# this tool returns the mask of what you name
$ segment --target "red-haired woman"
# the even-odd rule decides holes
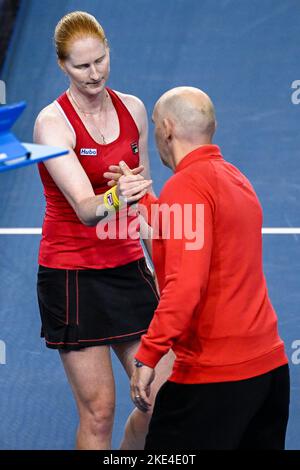
[[[37,143],[60,146],[70,149],[68,155],[47,161],[39,165],[46,201],[46,208],[39,256],[38,295],[42,324],[42,333],[48,347],[58,349],[77,404],[80,421],[77,434],[77,449],[110,449],[115,407],[115,384],[111,362],[110,347],[116,354],[130,378],[132,373],[134,355],[138,347],[140,336],[146,332],[157,304],[157,294],[153,278],[146,265],[139,238],[119,233],[113,238],[102,239],[97,234],[96,226],[104,211],[119,211],[119,195],[126,197],[129,202],[134,202],[144,195],[151,185],[147,150],[147,116],[144,105],[138,98],[109,89],[106,85],[109,76],[110,64],[109,47],[103,29],[94,17],[84,12],[73,12],[63,17],[56,26],[55,41],[58,63],[70,81],[70,87],[59,98],[41,111],[35,123],[34,138]],[[135,409],[128,419],[121,449],[142,449],[151,415]],[[119,185],[112,186],[120,161],[124,161],[133,171],[132,189],[122,195]],[[165,357],[157,369],[154,394],[167,378],[172,366],[173,357]],[[127,228],[135,222],[136,215],[131,214],[127,219]],[[138,174],[142,171],[146,181]]]

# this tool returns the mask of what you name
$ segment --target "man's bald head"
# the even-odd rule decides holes
[[[200,145],[211,143],[212,138],[215,131],[216,125],[214,107],[212,102],[208,95],[199,89],[192,87],[178,87],[168,91],[162,95],[155,105],[153,115],[154,121],[161,121],[165,119],[172,123],[172,128],[174,133],[174,137],[181,141],[186,141]]]

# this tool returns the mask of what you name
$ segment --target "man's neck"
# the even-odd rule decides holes
[[[212,145],[212,143],[209,139],[205,141],[201,141],[196,143],[182,142],[183,141],[174,143],[173,153],[173,157],[172,161],[173,165],[173,170],[175,170],[177,166],[186,155],[199,148],[206,145]]]

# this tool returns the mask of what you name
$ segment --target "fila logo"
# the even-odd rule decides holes
[[[137,142],[132,142],[131,145],[131,147],[133,154],[138,154],[139,151],[138,144]]]
[[[97,154],[97,149],[89,148],[81,148],[80,151],[80,155],[92,156],[96,156]]]

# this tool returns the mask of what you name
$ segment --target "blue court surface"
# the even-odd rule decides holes
[[[216,107],[218,126],[215,142],[221,146],[224,156],[247,175],[256,189],[264,210],[264,266],[271,298],[279,318],[279,327],[290,361],[292,394],[287,440],[287,449],[300,449],[300,291],[299,287],[300,269],[299,247],[300,243],[300,108],[295,81],[300,79],[299,42],[300,4],[298,0],[124,0],[23,0],[0,79],[6,82],[8,104],[25,100],[28,106],[13,130],[23,142],[32,142],[33,123],[39,111],[67,88],[67,81],[57,65],[52,40],[54,28],[59,18],[67,12],[80,9],[94,14],[104,26],[111,48],[111,75],[108,86],[138,96],[145,102],[150,118],[154,103],[164,91],[174,86],[189,85],[200,87],[212,97]],[[40,324],[36,293],[37,257],[44,206],[43,193],[36,166],[29,167],[0,174],[0,277],[1,286],[0,309],[0,449],[73,449],[77,419],[75,405],[57,353],[46,349],[39,336]],[[117,406],[113,442],[114,449],[118,447],[126,417],[131,409],[128,381],[119,363],[114,359],[117,382]],[[161,165],[154,145],[152,124],[150,126],[149,146],[153,179],[157,193],[171,173]]]

